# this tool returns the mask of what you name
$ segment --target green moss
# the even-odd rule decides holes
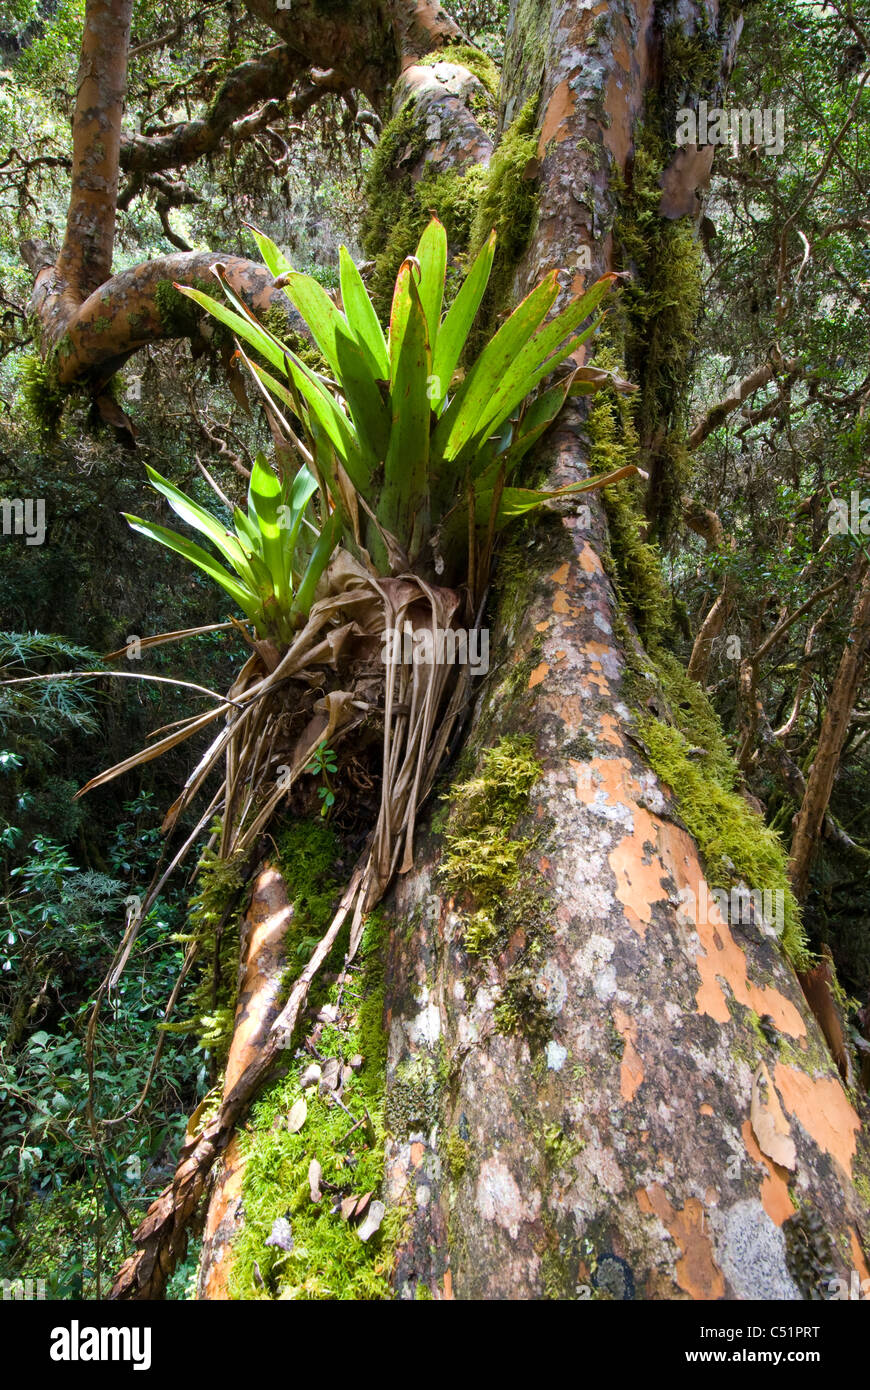
[[[344,880],[338,868],[340,844],[332,828],[320,818],[313,820],[295,821],[275,836],[278,853],[278,864],[293,904],[293,914],[285,944],[287,967],[283,984],[285,994],[309,958],[330,922],[338,895],[344,885]],[[338,942],[334,954],[336,962],[340,963],[342,947]],[[317,984],[310,998],[316,999],[320,988]]]
[[[805,969],[810,961],[798,904],[789,886],[786,849],[777,835],[748,804],[737,788],[740,777],[728,750],[716,715],[699,686],[688,680],[682,667],[672,656],[659,650],[653,656],[674,720],[673,725],[639,711],[637,724],[649,753],[650,763],[660,779],[672,789],[682,820],[699,845],[711,887],[727,889],[741,879],[752,889],[783,891],[784,910],[783,950],[798,969]]]
[[[196,332],[198,323],[203,311],[179,291],[170,280],[157,282],[154,293],[154,302],[162,328],[168,336],[190,336]],[[202,284],[193,286],[212,296],[212,288]]]
[[[454,1182],[458,1182],[463,1176],[467,1170],[471,1154],[470,1145],[468,1141],[462,1137],[458,1130],[452,1129],[447,1132],[443,1142],[443,1151],[447,1167]]]
[[[537,147],[535,124],[537,101],[534,97],[524,107],[504,135],[488,167],[474,166],[462,172],[453,170],[437,173],[418,169],[429,146],[424,123],[410,100],[385,127],[375,152],[366,185],[368,209],[362,228],[363,247],[376,262],[369,286],[380,316],[387,317],[397,270],[405,256],[412,253],[433,211],[445,225],[453,263],[448,269],[447,297],[458,287],[459,279],[455,264],[456,256],[471,261],[495,227],[498,238],[490,281],[468,346],[472,354],[486,338],[508,295],[516,264],[530,242],[537,208],[536,181],[527,175]],[[443,51],[431,57],[433,62],[444,56]]]
[[[469,261],[476,255],[494,228],[497,234],[496,248],[490,278],[473,333],[475,351],[489,335],[499,314],[506,306],[516,266],[530,244],[537,214],[538,198],[537,178],[528,176],[537,155],[538,136],[536,125],[538,97],[528,101],[505,132],[492,157],[479,201],[471,234]]]
[[[670,598],[663,577],[658,549],[646,541],[641,490],[638,481],[632,477],[605,488],[603,498],[607,516],[611,556],[609,568],[620,598],[628,607],[640,635],[647,644],[656,642],[670,626]],[[626,398],[607,388],[596,395],[587,415],[586,427],[590,445],[589,457],[590,471],[594,474],[604,474],[639,461],[639,446],[632,405]],[[611,366],[606,352],[596,353],[596,365]]]
[[[667,142],[658,129],[662,123],[651,114],[637,132],[633,161],[627,177],[614,176],[619,206],[613,232],[622,267],[632,271],[632,281],[623,294],[626,373],[640,385],[640,394],[632,409],[640,447],[640,460],[652,477],[648,491],[648,515],[654,534],[667,541],[677,518],[690,467],[686,442],[687,380],[700,307],[702,286],[701,249],[691,217],[670,220],[660,215],[661,174],[668,160]]]
[[[498,98],[500,77],[496,64],[486,53],[469,45],[457,43],[446,45],[440,49],[426,55],[418,61],[424,66],[433,66],[441,62],[450,62],[464,67],[480,81],[494,100]]]
[[[383,318],[388,316],[396,275],[403,258],[412,253],[433,211],[445,225],[451,253],[454,257],[467,249],[480,192],[486,179],[486,170],[476,165],[464,172],[450,170],[440,173],[424,171],[415,181],[413,173],[428,148],[425,126],[412,102],[408,102],[384,128],[372,161],[366,185],[368,211],[362,225],[362,239],[365,252],[376,261],[369,285],[374,303]]]
[[[700,30],[691,35],[687,34],[680,20],[664,25],[662,48],[663,94],[666,109],[677,106],[686,96],[709,92],[719,78],[723,63],[722,45],[714,27],[709,30]]]
[[[177,940],[196,941],[200,969],[199,978],[188,999],[188,1019],[160,1027],[170,1032],[190,1034],[212,1057],[216,1069],[225,1065],[233,1032],[237,986],[240,902],[236,911],[232,909],[243,885],[244,863],[237,858],[222,859],[212,851],[205,851],[198,867],[196,893],[189,901],[190,934]]]
[[[204,310],[194,301],[179,291],[171,281],[166,280],[157,282],[154,293],[154,302],[163,333],[168,337],[195,338],[201,336],[203,316],[209,319],[211,333],[209,344],[215,350],[232,342],[230,331],[222,324],[206,315]],[[195,280],[190,287],[212,298],[220,298],[214,281]]]
[[[497,1030],[505,1035],[524,1034],[531,1040],[541,1043],[551,1031],[552,1021],[547,1009],[546,998],[539,984],[539,969],[542,952],[542,936],[535,933],[508,974],[500,998],[493,1011],[493,1020]]]
[[[567,1168],[571,1161],[585,1147],[586,1139],[571,1134],[570,1127],[564,1123],[552,1123],[544,1127],[541,1136],[543,1147],[552,1161],[555,1168]]]
[[[370,917],[352,980],[353,1004],[349,992],[343,996],[341,1024],[324,1027],[316,1047],[321,1058],[336,1057],[343,1061],[359,1051],[364,1065],[345,1082],[342,1093],[344,1109],[312,1088],[306,1093],[307,1117],[299,1133],[287,1132],[286,1115],[301,1095],[300,1077],[312,1058],[306,1054],[294,1058],[286,1075],[271,1086],[253,1110],[247,1130],[239,1137],[246,1163],[242,1191],[246,1222],[234,1243],[230,1285],[231,1297],[249,1299],[341,1299],[364,1300],[392,1298],[390,1278],[395,1248],[406,1218],[399,1208],[389,1209],[378,1232],[363,1243],[356,1223],[343,1221],[335,1206],[343,1197],[370,1192],[377,1199],[384,1176],[386,1038],[383,1027],[384,992],[383,975],[385,919],[377,912]],[[290,1252],[265,1244],[276,1218],[290,1220],[294,1245]],[[313,1158],[321,1164],[323,1195],[319,1204],[311,1200],[308,1173]],[[313,877],[306,872],[303,894],[308,914],[317,911]],[[338,984],[330,985],[327,998],[338,1003]],[[357,1120],[363,1123],[349,1135]]]
[[[471,898],[475,906],[466,919],[465,946],[470,954],[485,954],[492,950],[505,929],[505,909],[519,886],[531,840],[515,836],[516,823],[528,807],[529,792],[543,771],[535,756],[531,737],[510,735],[482,755],[480,774],[455,784],[451,791],[451,814],[444,833],[444,850],[441,872],[446,891],[455,896]]]
[[[58,364],[59,352],[56,348],[49,351],[44,358],[38,352],[25,355],[19,365],[21,395],[26,413],[40,429],[51,430],[57,425],[69,395],[69,390],[60,384]]]

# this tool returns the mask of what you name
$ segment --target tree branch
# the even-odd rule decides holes
[[[88,0],[78,73],[73,130],[73,163],[71,192],[64,243],[57,264],[58,279],[66,283],[70,296],[81,302],[111,275],[118,185],[118,161],[132,5],[132,0]]]

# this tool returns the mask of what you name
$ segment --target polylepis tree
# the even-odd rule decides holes
[[[462,759],[436,818],[421,821],[386,902],[382,1017],[387,1020],[384,1206],[401,1213],[390,1249],[390,1286],[399,1296],[573,1298],[592,1288],[614,1298],[817,1297],[828,1279],[866,1270],[868,1156],[860,1121],[803,998],[793,967],[809,964],[782,847],[745,803],[709,706],[667,651],[668,603],[643,526],[638,481],[626,475],[608,497],[538,518],[496,556],[490,595],[459,573],[460,603],[488,598],[494,660],[491,674],[469,702]],[[634,270],[634,285],[609,321],[592,404],[570,395],[522,463],[554,490],[647,463],[647,524],[658,524],[664,498],[676,492],[680,374],[698,288],[694,227],[712,151],[675,148],[674,112],[720,90],[742,25],[734,6],[607,4],[598,14],[546,0],[513,6],[499,100],[501,138],[495,144],[473,115],[478,79],[453,54],[443,65],[418,62],[462,35],[435,4],[250,6],[283,40],[266,59],[264,82],[301,82],[309,70],[359,91],[402,125],[385,128],[381,151],[394,151],[386,190],[410,195],[427,175],[491,166],[479,180],[480,204],[515,225],[506,188],[534,194],[526,233],[502,269],[493,320],[555,273],[563,313],[604,273]],[[174,257],[110,277],[113,192],[123,160],[185,161],[214,136],[214,115],[149,146],[122,138],[123,47],[130,21],[122,5],[89,5],[75,135],[73,194],[64,252],[38,271],[34,302],[63,384],[89,377],[97,386],[160,327],[154,288],[165,279],[190,286],[193,261]],[[233,1131],[275,1038],[277,948],[269,980],[252,969],[238,1018],[263,1024],[238,1033],[218,1113],[192,1132],[175,1180],[150,1210],[115,1289],[120,1297],[160,1297],[214,1159],[226,1156],[209,1219],[203,1296],[225,1297],[234,1244],[224,1219],[245,1180]],[[417,584],[429,622],[437,607],[411,541],[391,553],[402,519],[367,538],[364,506],[357,543],[387,557],[379,582]],[[222,280],[239,321],[280,300],[282,267],[228,262]],[[781,892],[783,934],[756,912],[685,911],[709,898],[707,887]],[[250,916],[280,922],[291,903],[261,874]],[[251,114],[243,81],[223,92],[223,130]],[[406,262],[398,336],[410,331],[416,269]],[[314,408],[294,370],[287,390],[300,418]],[[615,391],[629,363],[638,379],[640,406]],[[330,736],[341,713],[335,701],[315,715]],[[476,551],[476,495],[470,496],[467,559]],[[276,672],[286,652],[279,647],[257,653]],[[309,1169],[310,1202],[322,1198],[316,1167]],[[249,1296],[281,1296],[262,1277]],[[228,698],[250,694],[251,668]],[[582,343],[572,361],[589,372]]]

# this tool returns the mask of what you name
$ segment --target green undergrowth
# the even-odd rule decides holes
[[[234,1244],[229,1288],[233,1299],[369,1300],[393,1298],[389,1279],[395,1249],[405,1218],[401,1208],[389,1208],[378,1231],[365,1242],[358,1235],[358,1223],[345,1223],[334,1207],[344,1196],[371,1194],[378,1199],[384,1176],[386,1037],[383,1027],[384,992],[383,957],[387,923],[379,911],[368,919],[362,944],[341,998],[333,973],[340,970],[348,939],[341,935],[312,993],[307,1017],[325,1004],[341,1004],[337,1023],[324,1025],[314,1047],[320,1062],[336,1057],[343,1066],[359,1053],[363,1065],[345,1082],[341,1095],[345,1109],[313,1087],[306,1091],[307,1116],[299,1132],[290,1134],[286,1122],[292,1106],[302,1098],[301,1076],[315,1058],[309,1050],[294,1052],[285,1075],[271,1085],[254,1107],[239,1140],[246,1160],[242,1190],[245,1222]],[[279,860],[295,910],[287,945],[294,976],[308,957],[311,940],[327,928],[343,878],[336,872],[337,840],[328,826],[304,822],[278,836]],[[278,1217],[290,1222],[294,1247],[289,1251],[265,1244]],[[308,1174],[313,1159],[321,1163],[323,1196],[318,1204],[311,1199]]]
[[[703,855],[707,879],[713,888],[729,889],[742,879],[751,890],[783,891],[784,923],[781,947],[797,969],[806,969],[811,962],[799,906],[789,886],[787,852],[777,833],[767,826],[739,792],[740,776],[724,738],[719,720],[701,688],[688,678],[680,662],[660,648],[651,655],[673,719],[673,724],[641,711],[637,715],[638,728],[649,754],[649,761],[660,780],[671,788],[681,817]]]

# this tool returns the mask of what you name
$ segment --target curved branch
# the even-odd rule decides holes
[[[188,252],[165,256],[134,266],[107,281],[68,317],[62,319],[63,299],[58,307],[50,303],[53,273],[49,267],[38,275],[32,306],[44,323],[54,322],[58,352],[58,380],[65,387],[88,375],[104,383],[132,353],[148,343],[192,335],[191,311],[186,303],[177,315],[166,306],[173,285],[213,284],[216,295],[219,287],[212,268],[222,264],[228,285],[260,316],[276,308],[286,317],[288,331],[308,332],[265,266],[244,258],[213,253]]]
[[[286,98],[294,83],[305,70],[305,63],[287,46],[281,43],[257,58],[248,60],[231,71],[223,81],[208,111],[203,117],[182,123],[169,133],[153,136],[138,134],[124,136],[120,146],[120,165],[128,173],[152,173],[189,164],[214,151],[231,135],[237,123],[267,102]],[[291,114],[296,114],[291,101]]]
[[[693,450],[734,411],[739,408],[749,396],[772,380],[778,371],[783,371],[790,376],[797,376],[802,369],[802,365],[797,358],[777,361],[769,361],[756,368],[732,388],[730,392],[704,415],[691,432],[687,441],[688,449]]]

